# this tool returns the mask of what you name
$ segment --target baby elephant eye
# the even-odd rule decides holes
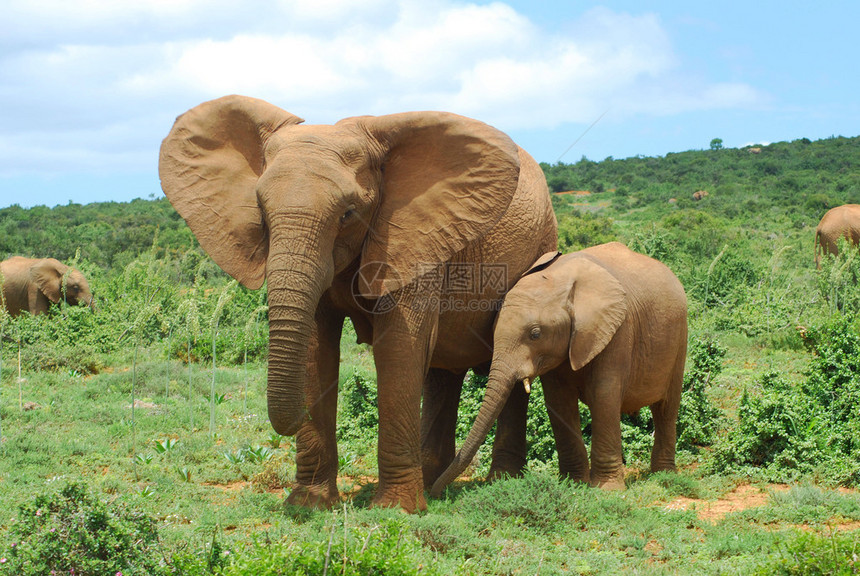
[[[531,329],[530,334],[529,336],[531,340],[536,340],[540,338],[541,334],[540,328],[539,327],[535,327]]]

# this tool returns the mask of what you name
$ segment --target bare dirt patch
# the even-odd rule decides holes
[[[721,498],[713,501],[680,497],[673,500],[664,507],[668,510],[695,510],[700,519],[711,522],[717,522],[728,514],[765,505],[768,501],[768,490],[777,491],[785,491],[789,489],[787,485],[771,484],[763,488],[747,484],[739,486]]]
[[[225,484],[211,483],[204,483],[204,485],[220,489],[224,491],[229,492],[240,491],[246,487],[250,486],[250,483],[246,481],[236,481],[229,483]]]

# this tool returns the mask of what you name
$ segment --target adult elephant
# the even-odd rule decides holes
[[[855,246],[860,244],[860,204],[847,204],[830,209],[823,217],[816,228],[815,239],[815,258],[816,266],[820,266],[820,260],[823,254],[837,255],[838,251],[838,239],[843,238]]]
[[[162,145],[159,167],[163,190],[205,249],[223,269],[251,289],[268,282],[270,333],[267,398],[269,418],[277,433],[297,436],[296,486],[288,500],[300,505],[329,506],[338,500],[335,426],[340,337],[344,318],[352,319],[360,342],[372,343],[377,371],[379,423],[378,454],[379,482],[373,504],[414,510],[426,508],[423,491],[453,459],[457,404],[465,371],[490,361],[493,321],[504,293],[540,254],[556,247],[556,224],[543,172],[533,159],[501,132],[476,120],[444,112],[418,112],[348,118],[333,125],[301,125],[303,120],[265,101],[241,96],[228,96],[201,104],[180,116]],[[507,404],[494,457],[495,472],[518,472],[525,460],[525,393]]]
[[[68,304],[75,305],[81,303],[93,307],[93,298],[88,282],[82,273],[52,258],[36,259],[16,256],[0,262],[3,301],[9,314],[15,317],[22,312],[29,312],[35,315],[46,312],[51,303],[57,304],[64,299]]]

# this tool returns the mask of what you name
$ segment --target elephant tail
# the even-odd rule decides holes
[[[814,241],[814,251],[816,268],[820,270],[820,263],[823,251],[821,240],[821,233],[820,229],[816,229]]]

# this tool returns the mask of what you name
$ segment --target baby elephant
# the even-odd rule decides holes
[[[83,303],[93,308],[93,297],[86,279],[81,272],[65,265],[53,258],[35,259],[16,256],[0,262],[0,281],[2,285],[3,302],[10,315],[16,316],[22,312],[29,312],[35,315],[46,312],[51,303],[58,304],[63,297],[68,304],[75,305]]]
[[[540,376],[557,447],[561,475],[607,488],[624,488],[620,417],[649,405],[654,421],[654,444],[651,457],[651,471],[675,470],[676,421],[678,416],[687,342],[687,312],[685,292],[678,279],[665,265],[615,242],[564,255],[554,252],[543,255],[507,294],[497,319],[494,334],[494,355],[484,400],[471,431],[451,465],[435,483],[431,492],[435,497],[468,466],[495,421],[514,385],[522,380],[527,392],[534,377]],[[592,419],[591,465],[581,434],[578,400],[590,407]]]

